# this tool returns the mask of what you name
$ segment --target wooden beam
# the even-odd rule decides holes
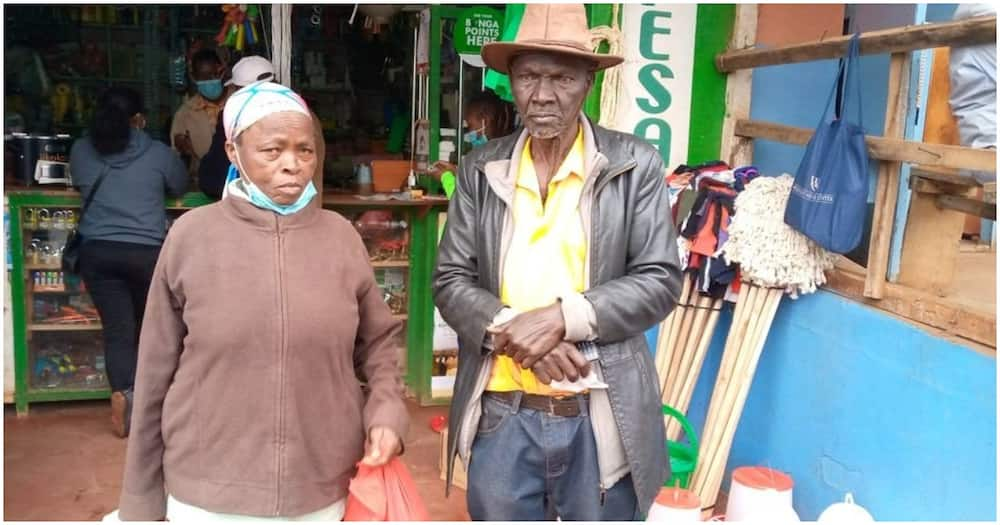
[[[952,184],[922,177],[910,177],[909,186],[912,192],[923,194],[942,194],[965,195],[970,191],[968,186]]]
[[[957,170],[949,169],[936,168],[925,166],[913,166],[911,170],[911,176],[951,185],[967,187],[976,187],[982,185],[974,177],[960,174]]]
[[[917,323],[990,347],[996,350],[996,317],[993,313],[978,311],[906,286],[892,283],[887,283],[885,295],[881,301],[864,297],[864,275],[837,268],[827,272],[827,284],[823,287],[838,294]]]
[[[958,267],[958,258],[965,215],[953,210],[943,209],[937,205],[935,192],[911,192],[908,215],[903,236],[899,271],[896,281],[900,284],[938,296],[944,297],[952,291]],[[934,50],[930,74],[923,135],[923,140],[928,144],[956,145],[959,139],[957,125],[948,103],[950,91],[949,48],[938,48]],[[957,170],[931,166],[920,165],[914,171],[936,179],[950,180]],[[961,196],[969,196],[973,186],[959,186],[943,187],[944,182],[934,184],[936,190],[957,190]]]
[[[932,24],[914,25],[864,33],[860,36],[860,53],[864,55],[907,52],[938,47],[954,47],[996,43],[996,15]],[[821,41],[791,45],[770,49],[751,49],[730,51],[716,57],[716,67],[721,72],[730,72],[738,70],[765,66],[796,63],[843,57],[847,52],[851,35]]]
[[[879,299],[883,297],[887,276],[889,254],[899,186],[901,163],[897,161],[884,161],[880,163],[874,205],[872,228],[869,246],[865,293],[867,297]],[[909,94],[909,79],[910,53],[894,53],[890,61],[887,106],[885,116],[884,137],[903,140],[905,137],[905,123]]]
[[[735,135],[735,127],[738,120],[749,119],[752,81],[752,70],[747,69],[730,73],[727,78],[726,93],[726,114],[723,122],[722,141],[719,158],[736,167],[750,164],[753,156],[753,140]],[[757,32],[758,8],[757,4],[737,4],[733,35],[729,45],[729,49],[743,49],[753,46]]]
[[[996,221],[996,205],[975,199],[953,195],[944,194],[936,197],[936,203],[939,208],[959,211],[968,215],[976,216]]]
[[[866,136],[866,142],[870,157],[877,160],[887,160],[920,164],[931,166],[992,172],[996,171],[996,151],[949,145],[923,143],[876,136]],[[756,120],[739,120],[736,125],[736,134],[744,137],[767,140],[789,144],[806,145],[815,130]]]

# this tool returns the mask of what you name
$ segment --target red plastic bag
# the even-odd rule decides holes
[[[405,465],[398,458],[394,458],[383,467],[373,467],[358,463],[358,474],[351,480],[343,521],[429,521],[430,518],[425,506]]]

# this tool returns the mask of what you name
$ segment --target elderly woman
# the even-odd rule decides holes
[[[227,153],[234,164],[223,201],[188,212],[178,220],[166,239],[152,280],[141,337],[132,422],[119,515],[123,520],[205,520],[254,517],[340,520],[348,485],[357,463],[383,464],[399,453],[408,418],[402,395],[396,339],[400,326],[382,299],[364,245],[350,223],[334,213],[307,206],[316,193],[310,181],[318,158],[310,113],[302,99],[289,89],[271,82],[244,87],[228,99],[224,111]]]

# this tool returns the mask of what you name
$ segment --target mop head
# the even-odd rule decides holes
[[[763,287],[783,288],[794,299],[800,294],[809,294],[826,282],[825,271],[833,268],[836,256],[784,223],[784,213],[794,178],[785,174],[778,177],[757,177],[735,198],[735,213],[729,228],[729,237],[723,247],[725,259],[730,263],[739,263],[744,280]]]

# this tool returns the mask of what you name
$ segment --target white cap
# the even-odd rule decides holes
[[[260,56],[249,56],[240,60],[233,66],[232,73],[232,77],[225,85],[234,85],[239,87],[243,87],[257,82],[266,81],[273,82],[275,73],[272,63],[265,58]]]

